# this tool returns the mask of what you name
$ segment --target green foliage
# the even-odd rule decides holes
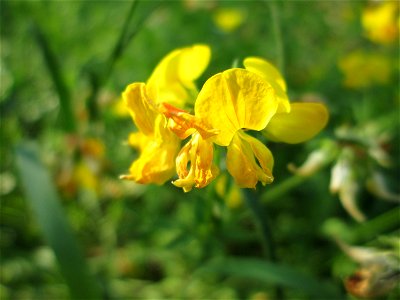
[[[1,42],[0,79],[0,252],[0,299],[275,299],[354,299],[343,288],[344,279],[360,269],[360,263],[353,260],[338,246],[337,240],[347,244],[398,252],[399,203],[388,200],[368,185],[370,177],[376,171],[383,176],[387,190],[396,196],[400,193],[398,185],[400,162],[398,41],[391,44],[377,44],[368,39],[360,21],[362,13],[368,3],[360,1],[89,1],[0,1]],[[291,101],[323,101],[330,110],[329,126],[314,140],[300,145],[271,144],[265,140],[274,156],[274,184],[264,187],[258,186],[254,193],[235,193],[235,186],[223,168],[220,177],[205,188],[185,193],[168,183],[162,186],[146,186],[120,180],[118,176],[128,172],[129,166],[138,154],[125,143],[130,133],[136,130],[129,116],[116,113],[121,93],[128,83],[145,82],[160,59],[171,50],[196,43],[209,44],[212,50],[211,64],[197,83],[199,89],[209,77],[234,65],[240,67],[246,56],[260,56],[279,66],[286,80]],[[368,221],[359,224],[343,209],[338,196],[329,192],[332,169],[345,146],[356,152],[351,164],[359,188],[356,202]],[[360,87],[345,85],[346,75],[339,62],[356,50],[383,57],[391,63],[387,82],[376,82]],[[336,147],[314,173],[304,176],[289,172],[287,164],[301,165],[311,153],[323,149],[328,144]],[[229,32],[216,22],[217,11],[229,8],[239,10],[244,18],[237,28]],[[391,160],[385,168],[372,156],[377,144]],[[398,286],[379,299],[398,299],[400,295]],[[358,69],[351,76],[357,78],[367,72]],[[26,143],[34,139],[35,149]],[[224,166],[222,158],[217,164]]]

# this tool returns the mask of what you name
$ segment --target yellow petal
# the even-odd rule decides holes
[[[198,44],[191,47],[183,48],[180,54],[179,61],[178,70],[178,77],[183,84],[187,87],[190,88],[193,81],[200,77],[208,65],[211,56],[211,52],[209,47],[205,45]]]
[[[224,146],[229,145],[234,135],[239,129],[244,128],[260,131],[265,128],[272,116],[275,114],[278,104],[271,86],[259,76],[249,71],[242,69],[231,69],[210,77],[204,85],[196,101],[195,108],[195,115],[204,121],[209,128],[213,128],[219,130],[219,134],[215,136],[215,143]]]
[[[156,118],[159,113],[155,109],[153,104],[147,95],[146,91],[146,87],[144,83],[134,83],[129,85],[128,85],[122,95],[123,99],[126,104],[133,119],[138,129],[147,135],[153,134],[154,130],[154,123]]]
[[[138,158],[132,164],[130,168],[130,174],[122,176],[120,178],[133,180],[139,183],[146,184],[150,183],[163,184],[173,176],[175,172],[175,159],[178,152],[179,151],[180,141],[166,126],[166,121],[163,115],[159,114],[155,123],[155,130],[154,135],[147,136],[140,132],[130,136],[129,143],[139,148],[140,154]]]
[[[271,64],[267,61],[261,58],[253,57],[247,57],[243,63],[246,69],[259,75],[265,79],[274,89],[279,102],[278,112],[290,112],[290,105],[288,97],[286,91],[287,90],[285,81],[279,71]]]
[[[293,144],[303,142],[313,137],[323,129],[327,123],[329,115],[325,106],[320,103],[313,103],[291,103],[291,113],[281,113],[274,115],[268,125],[263,132],[268,138],[274,141]]]
[[[175,50],[168,54],[157,66],[147,82],[149,96],[157,103],[166,102],[181,107],[193,97],[192,94],[198,93],[193,81],[195,80],[203,73],[209,62],[211,53],[209,47],[205,45],[198,44],[193,46]]]
[[[213,146],[212,142],[203,139],[199,133],[194,133],[192,138],[181,150],[176,160],[176,168],[179,178],[179,179],[173,182],[174,185],[182,188],[186,192],[190,191],[192,187],[201,188],[209,184],[218,174],[218,168],[213,163]],[[190,161],[190,168],[187,170]]]
[[[259,180],[264,185],[272,182],[273,180],[272,172],[273,162],[273,157],[268,148],[255,138],[241,132],[238,132],[233,138],[231,143],[228,147],[226,162],[228,171],[234,178],[237,185],[243,188],[254,188]]]

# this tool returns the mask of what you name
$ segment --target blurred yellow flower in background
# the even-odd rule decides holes
[[[75,182],[79,182],[79,185],[83,188],[93,191],[97,193],[99,192],[99,182],[96,170],[93,170],[87,162],[82,161],[76,165],[75,165],[73,173],[73,178]]]
[[[375,85],[381,85],[386,84],[391,80],[392,67],[391,60],[386,56],[376,53],[369,53],[362,50],[356,50],[339,59],[338,65],[344,76],[343,84],[347,87],[352,88],[363,88]]]
[[[222,173],[217,180],[215,186],[215,188],[217,195],[221,197],[229,208],[234,209],[241,207],[244,203],[243,196],[240,189],[237,185],[233,184],[230,185],[228,181],[228,177],[226,173]]]
[[[361,21],[365,31],[366,36],[372,41],[377,43],[386,44],[391,43],[397,40],[399,35],[399,2],[395,1],[381,1],[373,4],[367,7],[363,11]]]
[[[215,12],[213,16],[213,19],[217,27],[224,32],[229,33],[234,31],[244,22],[245,18],[245,14],[242,9],[234,8],[220,8],[215,11]]]

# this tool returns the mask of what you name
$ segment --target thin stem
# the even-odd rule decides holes
[[[400,214],[399,209],[400,208],[396,207],[364,223],[358,225],[351,231],[352,242],[358,242],[358,243],[367,241],[377,236],[382,233],[397,229],[400,225]]]
[[[303,183],[310,178],[312,177],[308,176],[305,176],[293,175],[276,185],[269,189],[260,196],[261,200],[263,203],[272,202],[274,201],[282,198],[282,196],[289,192],[294,188],[298,186]]]
[[[247,204],[255,217],[261,233],[262,241],[265,252],[266,257],[271,261],[276,263],[277,260],[271,229],[270,229],[268,216],[266,212],[262,206],[259,200],[258,194],[254,191],[249,189],[242,189]],[[276,295],[276,299],[284,299],[283,291],[281,287],[277,286],[275,291]]]
[[[37,23],[34,20],[33,25],[33,34],[40,49],[42,53],[44,60],[46,66],[49,72],[55,88],[59,97],[60,107],[60,114],[61,122],[65,130],[69,132],[76,132],[76,123],[75,118],[72,107],[71,100],[71,96],[70,91],[61,70],[60,62],[57,57],[50,45],[48,40],[44,33]]]
[[[116,63],[123,54],[129,44],[142,28],[145,22],[156,9],[160,6],[162,2],[157,3],[150,11],[146,13],[137,21],[135,25],[132,25],[133,29],[129,30],[131,26],[131,20],[138,6],[139,0],[135,0],[132,4],[127,14],[119,36],[105,64],[105,67],[98,72],[90,71],[90,79],[92,88],[91,92],[86,101],[87,108],[89,112],[89,117],[93,120],[97,118],[98,110],[96,101],[101,87],[108,81]]]
[[[129,40],[126,38],[129,27],[130,21],[137,7],[138,3],[138,1],[133,1],[131,6],[126,16],[125,21],[118,39],[112,51],[108,60],[108,65],[106,71],[103,75],[103,77],[104,82],[111,72],[116,61],[121,55],[125,46],[128,44]]]
[[[265,1],[269,7],[270,8],[271,16],[271,24],[274,35],[275,41],[276,59],[278,68],[282,74],[283,76],[284,74],[284,70],[285,66],[284,57],[283,44],[280,19],[276,1]]]

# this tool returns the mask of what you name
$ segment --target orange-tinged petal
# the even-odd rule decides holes
[[[219,171],[217,167],[213,163],[213,146],[212,142],[203,139],[199,133],[194,133],[191,140],[182,148],[176,160],[176,168],[179,178],[172,183],[176,186],[181,187],[186,192],[190,191],[193,187],[200,188],[204,187],[210,183],[217,175]],[[190,164],[189,171],[188,168],[189,162]]]
[[[259,181],[264,185],[272,182],[273,180],[272,172],[273,162],[273,157],[268,148],[255,138],[241,132],[238,132],[233,138],[231,143],[228,147],[226,162],[228,171],[234,178],[237,185],[243,188],[255,188],[258,181]]]
[[[246,69],[259,75],[265,79],[274,89],[279,102],[278,112],[290,112],[290,105],[288,97],[286,91],[286,83],[279,71],[271,64],[267,61],[261,58],[255,57],[247,57],[243,63]]]
[[[224,146],[228,146],[236,132],[241,128],[245,128],[259,131],[265,128],[269,121],[276,112],[278,104],[272,87],[264,80],[259,76],[249,71],[242,69],[231,69],[210,77],[204,85],[198,96],[195,106],[195,115],[204,121],[209,128],[213,128],[219,130],[219,134],[215,136],[214,141],[219,145]]]
[[[309,103],[292,103],[290,113],[283,113],[275,114],[263,132],[268,138],[274,141],[293,144],[303,142],[310,139],[320,132],[324,128],[327,123],[329,116],[327,109],[322,103]]]
[[[133,119],[138,129],[147,135],[153,134],[154,130],[154,123],[156,118],[159,114],[155,108],[153,102],[147,97],[146,87],[144,83],[135,83],[128,85],[122,95],[123,99],[126,104]]]
[[[215,135],[219,132],[213,129],[208,128],[200,119],[184,111],[166,103],[161,103],[159,106],[159,111],[165,115],[169,119],[169,127],[175,134],[183,140],[196,131],[198,131],[203,138],[205,139]]]
[[[197,91],[193,81],[197,79],[203,72],[209,63],[211,52],[208,46],[199,44],[175,50],[168,54],[157,66],[147,82],[149,96],[158,103],[163,102],[167,102],[181,107],[192,98],[192,94],[197,93]]]

